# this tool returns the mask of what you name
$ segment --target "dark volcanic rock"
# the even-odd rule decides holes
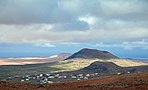
[[[105,59],[103,60],[110,59],[117,59],[118,57],[114,55],[107,51],[103,51],[95,49],[91,49],[85,48],[81,50],[76,53],[75,53],[71,56],[66,59],[65,60],[77,58],[90,59],[96,59],[94,58],[101,59]]]
[[[82,69],[79,71],[86,72],[93,72],[101,74],[111,75],[112,74],[116,74],[120,72],[125,72],[126,70],[124,68],[117,65],[111,62],[102,62],[96,61],[98,62],[95,62],[90,65],[89,66]]]
[[[139,73],[144,72],[148,72],[148,65],[144,65],[146,66],[139,66],[129,67],[125,67],[126,70],[132,73]]]
[[[147,65],[143,66],[139,66],[129,67],[121,67],[111,62],[101,62],[97,61],[84,68],[80,70],[77,71],[80,72],[88,72],[97,73],[101,75],[110,75],[120,73],[135,73],[144,72],[148,72],[148,66]]]

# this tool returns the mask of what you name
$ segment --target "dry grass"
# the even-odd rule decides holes
[[[65,70],[71,71],[74,70],[78,70],[85,67],[90,65],[92,63],[96,61],[99,61],[97,60],[89,60],[79,59],[75,59],[73,60],[69,60],[61,61],[56,65],[50,67],[59,68],[61,68]]]
[[[88,66],[92,63],[96,61],[105,62],[112,62],[122,67],[137,66],[144,65],[148,65],[148,63],[145,63],[137,61],[138,62],[135,61],[123,59],[115,59],[107,60],[93,59],[82,59],[78,58],[76,59],[68,60],[57,62],[59,63],[50,67],[57,68],[58,68],[69,71],[75,70],[79,70],[80,69]]]
[[[135,61],[123,59],[111,59],[113,60],[108,60],[106,61],[112,62],[122,67],[127,67],[134,66],[147,65],[148,65],[148,63],[141,62],[139,61]]]

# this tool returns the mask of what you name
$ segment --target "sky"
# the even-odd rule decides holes
[[[122,58],[148,58],[148,0],[0,0],[0,57],[17,57],[40,56],[46,56],[59,53],[73,53],[83,48],[90,48],[109,51],[114,54]]]

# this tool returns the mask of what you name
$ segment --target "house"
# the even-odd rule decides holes
[[[68,78],[66,77],[68,76],[63,76],[64,79]]]
[[[54,83],[51,81],[47,81],[47,83]]]
[[[95,75],[98,75],[98,73],[95,73]]]
[[[27,81],[29,81],[29,78],[24,79]]]
[[[87,77],[90,77],[90,74],[86,74]]]
[[[31,77],[34,79],[36,79],[36,77]]]
[[[8,79],[12,79],[12,77],[8,77]]]
[[[61,75],[57,74],[56,73],[55,77],[59,77]]]
[[[84,77],[84,79],[88,79],[88,77]]]
[[[23,78],[21,81],[22,82],[24,82]]]
[[[50,76],[50,74],[46,74],[46,76]]]
[[[118,71],[117,75],[121,75],[120,71],[119,73]]]
[[[77,77],[76,76],[72,76],[71,78],[76,79]]]
[[[41,77],[43,77],[43,74],[38,75]]]
[[[55,76],[50,76],[47,78],[55,78]]]
[[[76,79],[79,81],[81,79]]]

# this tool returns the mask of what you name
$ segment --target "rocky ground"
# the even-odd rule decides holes
[[[41,85],[26,83],[19,83],[11,82],[1,81],[0,84],[0,90],[148,90],[148,72],[145,73],[131,74],[118,75],[110,76],[101,77],[93,79],[91,79],[80,81],[64,83],[53,83],[49,84]]]

